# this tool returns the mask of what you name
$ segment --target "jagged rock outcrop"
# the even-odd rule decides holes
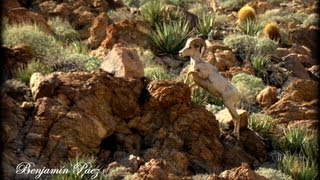
[[[122,166],[129,168],[132,172],[137,171],[145,172],[146,176],[154,176],[152,169],[158,166],[162,167],[160,161],[165,160],[170,171],[171,177],[203,173],[220,173],[223,169],[240,166],[243,161],[254,167],[263,156],[263,150],[264,146],[262,140],[258,138],[251,138],[255,135],[245,131],[239,145],[235,145],[234,140],[220,139],[219,123],[212,114],[202,106],[192,105],[190,88],[185,84],[173,81],[150,81],[145,78],[137,79],[112,77],[109,73],[101,71],[90,72],[56,73],[45,76],[38,84],[38,90],[32,92],[41,92],[42,87],[49,88],[48,93],[43,93],[35,99],[35,104],[23,110],[18,106],[10,106],[9,117],[16,117],[17,121],[11,120],[6,126],[7,132],[5,137],[6,141],[4,162],[8,171],[7,177],[14,177],[14,167],[21,161],[32,161],[39,167],[58,167],[62,162],[80,155],[91,155],[99,157],[99,161],[110,163],[115,161]],[[16,150],[20,148],[18,157]],[[231,157],[239,157],[235,158],[226,160]],[[16,101],[10,100],[11,104]]]
[[[248,164],[244,163],[240,166],[241,167],[230,169],[232,170],[223,171],[225,172],[221,173],[219,177],[220,177],[224,180],[260,180],[268,180],[265,177],[258,174],[254,171],[252,170]]]
[[[136,50],[132,48],[127,48],[120,44],[116,44],[104,59],[100,67],[103,70],[112,74],[116,77],[125,77],[140,78],[144,76],[144,68],[139,58],[138,54]]]
[[[108,49],[112,49],[113,46],[117,43],[121,43],[127,46],[132,47],[136,46],[145,48],[146,49],[150,48],[151,41],[147,33],[149,31],[148,29],[143,22],[137,21],[123,20],[123,21],[112,24],[106,28],[106,37],[101,44],[102,47]]]
[[[284,91],[281,99],[274,104],[267,110],[267,114],[271,115],[278,119],[278,120],[283,122],[287,122],[295,120],[314,120],[318,119],[319,115],[319,103],[318,99],[319,95],[319,85],[316,81],[310,80],[303,80],[299,79],[290,83]]]
[[[4,63],[3,65],[5,74],[6,74],[7,78],[12,78],[14,75],[16,70],[20,67],[26,66],[28,62],[30,62],[32,59],[34,55],[32,50],[31,47],[28,46],[24,44],[20,44],[10,48],[11,47],[1,46],[0,48],[2,49],[1,52],[3,53]]]
[[[265,88],[257,95],[256,100],[260,107],[265,108],[267,108],[274,104],[274,103],[278,101],[278,95],[277,88],[272,86],[268,86]]]

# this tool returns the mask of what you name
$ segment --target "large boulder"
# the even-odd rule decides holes
[[[230,170],[227,170],[221,173],[219,176],[220,177],[224,180],[268,180],[265,177],[258,174],[253,170],[250,167],[247,163],[242,163],[240,167],[234,168]]]
[[[4,67],[4,71],[7,77],[8,78],[12,78],[19,67],[25,67],[32,59],[34,55],[32,50],[31,47],[28,46],[24,44],[20,44],[10,48],[11,47],[2,46],[0,47],[3,54],[4,61],[3,65]]]
[[[227,123],[232,130],[234,126],[233,119],[228,109],[226,108],[220,111],[216,114],[215,113],[216,119],[220,122]],[[246,129],[248,125],[248,119],[249,115],[248,112],[242,109],[237,109],[237,113],[239,114],[240,118],[240,129]]]
[[[259,106],[263,108],[267,108],[274,104],[274,103],[278,101],[278,93],[276,87],[270,86],[268,86],[264,89],[257,95],[256,100],[258,102]]]
[[[90,36],[87,40],[87,42],[86,42],[89,47],[93,49],[97,48],[101,43],[105,37],[106,35],[106,30],[107,26],[111,23],[110,20],[110,19],[107,13],[104,12],[102,13],[94,19],[92,26],[90,28]]]
[[[300,28],[291,29],[289,32],[290,37],[294,40],[293,41],[297,43],[298,44],[303,45],[309,48],[310,48],[313,57],[318,57],[317,55],[318,47],[316,42],[318,42],[314,40],[317,39],[319,35],[319,28],[317,27],[312,27],[306,28],[304,27],[302,28],[298,27]]]
[[[148,31],[149,31],[145,23],[138,21],[123,20],[123,21],[112,24],[107,27],[106,32],[106,37],[103,41],[101,45],[103,48],[110,49],[117,43],[121,43],[127,46],[136,47],[136,46],[145,48],[146,49],[150,48],[151,41],[148,35]]]
[[[126,48],[119,44],[115,45],[112,49],[104,59],[100,67],[103,70],[110,73],[114,74],[115,77],[125,77],[140,78],[144,76],[144,68],[141,61],[140,62],[139,57],[136,50],[131,48]]]
[[[300,80],[293,81],[289,84],[284,91],[281,99],[267,109],[266,113],[273,116],[279,120],[284,122],[288,122],[294,120],[303,120],[318,119],[319,115],[319,110],[318,106],[319,104],[318,100],[319,94],[319,85],[316,81],[308,80],[304,80],[298,79]]]

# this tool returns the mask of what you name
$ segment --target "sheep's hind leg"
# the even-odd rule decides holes
[[[233,132],[236,136],[237,140],[240,140],[240,117],[237,112],[236,109],[233,104],[228,104],[226,103],[225,105],[229,111],[232,117],[233,122],[234,124],[234,128]]]

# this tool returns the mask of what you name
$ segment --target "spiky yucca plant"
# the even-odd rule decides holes
[[[249,117],[248,126],[251,129],[257,132],[263,136],[263,137],[267,137],[270,133],[270,131],[273,127],[274,123],[274,119],[270,116],[264,114],[258,113],[254,113]]]
[[[240,24],[240,29],[243,34],[253,36],[257,36],[258,34],[263,28],[260,23],[257,22],[250,19],[247,19],[246,21]]]
[[[18,68],[18,69],[15,73],[14,77],[20,81],[26,84],[29,84],[30,78],[33,73],[38,72],[39,72],[43,74],[47,74],[53,71],[52,70],[50,67],[46,66],[42,63],[38,61],[34,60],[32,60],[32,61],[28,63],[26,67],[22,67]]]
[[[164,9],[163,3],[161,1],[155,0],[153,0],[145,4],[141,7],[141,11],[140,11],[143,18],[146,21],[152,26],[150,27],[155,27],[157,23],[162,22],[163,15]]]
[[[287,174],[290,174],[294,179],[301,180],[316,180],[318,173],[317,164],[314,162],[309,161],[303,157],[301,157],[296,154],[284,153],[283,157],[279,160],[278,164],[278,168],[283,172]]]
[[[199,18],[198,21],[198,26],[196,30],[199,35],[203,36],[203,38],[207,39],[209,33],[213,27],[215,23],[215,16],[213,14],[209,13],[207,14],[203,13],[202,18]]]
[[[146,77],[150,78],[150,79],[155,81],[160,80],[171,80],[176,78],[176,76],[167,72],[165,69],[159,66],[153,66],[151,67],[147,67],[144,69],[145,75]]]
[[[190,32],[190,27],[188,22],[182,21],[179,21],[175,22],[164,22],[161,24],[156,26],[155,30],[151,33],[151,37],[152,39],[153,45],[159,49],[160,53],[167,54],[175,54],[184,47],[186,41],[189,36]]]
[[[269,60],[267,56],[260,54],[256,54],[258,55],[253,55],[251,58],[251,63],[254,70],[256,74],[259,74],[260,71],[264,69]]]

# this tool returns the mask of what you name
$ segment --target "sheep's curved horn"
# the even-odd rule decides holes
[[[198,44],[201,50],[200,54],[202,55],[200,56],[203,56],[207,49],[207,46],[204,40],[200,38],[194,38],[190,43]]]

